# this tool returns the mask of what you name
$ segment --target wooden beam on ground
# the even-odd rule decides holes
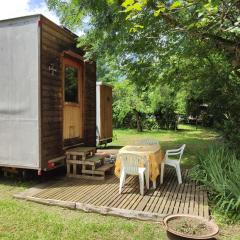
[[[162,220],[165,215],[160,214],[156,213],[155,214],[146,212],[139,211],[135,211],[123,209],[116,208],[110,207],[97,206],[89,204],[80,203],[76,203],[76,209],[79,209],[88,212],[94,212],[99,213],[105,215],[121,216],[122,217],[140,219],[138,220],[143,220],[162,221]]]

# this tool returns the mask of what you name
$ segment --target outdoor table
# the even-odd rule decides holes
[[[157,178],[160,174],[160,165],[161,163],[164,159],[164,154],[159,145],[143,145],[139,146],[133,145],[127,145],[119,150],[119,154],[124,153],[131,153],[138,154],[146,156],[149,162],[149,175],[150,179],[153,183],[153,187],[155,190],[156,186],[156,180]],[[120,159],[116,159],[115,166],[115,175],[120,178],[121,164]]]

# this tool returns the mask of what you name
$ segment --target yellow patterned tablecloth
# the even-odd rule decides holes
[[[133,153],[137,154],[144,155],[146,156],[149,162],[149,171],[150,180],[155,181],[160,173],[160,165],[164,158],[164,154],[159,145],[145,145],[139,146],[131,145],[127,145],[119,150],[119,154],[122,153]],[[118,178],[120,176],[121,164],[120,160],[117,157],[115,164],[115,174]]]

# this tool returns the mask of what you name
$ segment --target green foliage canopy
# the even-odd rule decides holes
[[[48,0],[49,7],[57,12],[63,24],[73,30],[79,28],[84,29],[85,34],[79,38],[79,46],[85,49],[87,58],[98,58],[98,77],[111,82],[113,78],[118,82],[127,79],[139,89],[143,89],[149,95],[161,86],[168,86],[174,92],[184,92],[185,99],[192,99],[204,101],[209,105],[209,112],[214,115],[215,122],[224,130],[226,138],[235,142],[236,146],[240,144],[239,120],[240,116],[239,92],[240,88],[240,51],[239,47],[240,7],[240,0],[203,0],[199,1],[183,0],[162,1],[142,0],[127,0],[123,1],[113,0],[101,0],[97,1],[91,0]],[[153,99],[160,99],[156,105],[160,106],[161,97],[156,93]],[[176,112],[176,103],[174,105],[174,110]],[[183,100],[180,105],[184,106]]]

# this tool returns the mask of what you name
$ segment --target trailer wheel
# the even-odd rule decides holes
[[[27,170],[23,170],[21,173],[22,176],[21,176],[23,180],[27,180],[27,175],[28,177]]]
[[[21,179],[25,181],[31,180],[35,178],[36,174],[34,171],[34,170],[25,169],[21,171],[20,174]]]

